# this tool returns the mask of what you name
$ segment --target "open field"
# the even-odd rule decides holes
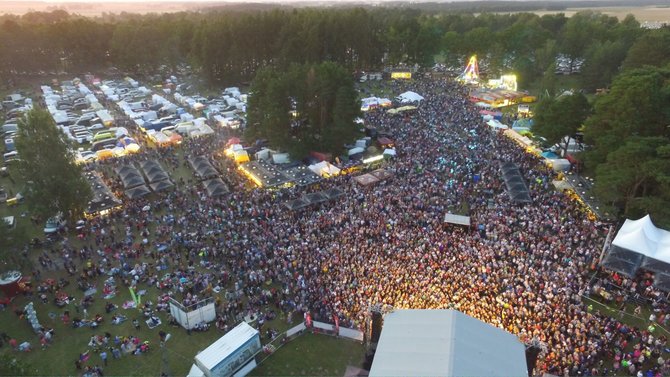
[[[2,1],[0,4],[0,15],[5,14],[16,14],[20,15],[33,11],[52,11],[60,9],[71,13],[75,13],[84,16],[99,16],[103,13],[122,13],[122,12],[143,14],[150,13],[165,13],[187,11],[195,11],[206,5],[211,7],[212,3],[186,2],[171,1],[158,3],[154,2],[78,2],[64,2],[60,3],[36,1]]]
[[[132,2],[128,1],[98,2],[67,2],[45,1],[0,1],[0,15],[7,14],[16,14],[21,15],[33,11],[50,11],[61,9],[68,12],[90,17],[99,16],[105,13],[119,14],[123,12],[140,14],[155,13],[165,13],[187,11],[196,11],[209,8],[230,5],[227,1],[195,1],[191,2],[181,1],[166,1]],[[540,10],[532,12],[540,15],[562,13],[569,17],[580,11],[593,10],[622,19],[631,13],[641,22],[670,22],[670,7],[654,6],[622,6],[616,7],[568,8],[563,11],[550,11]],[[311,4],[313,2],[306,2],[298,3],[290,1],[283,2],[295,6]],[[276,0],[267,0],[268,4],[277,4]],[[353,6],[357,1],[350,1]]]
[[[630,6],[628,7],[608,7],[586,8],[568,8],[564,11],[534,11],[534,13],[540,16],[548,14],[564,13],[565,15],[569,17],[581,11],[592,10],[611,16],[616,16],[619,20],[623,20],[628,14],[632,14],[639,22],[670,22],[670,7],[650,6],[638,7]]]

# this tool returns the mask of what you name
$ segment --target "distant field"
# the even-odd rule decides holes
[[[206,4],[194,2],[144,2],[140,1],[134,2],[125,2],[67,3],[59,3],[35,1],[0,1],[0,15],[5,14],[16,14],[21,15],[33,11],[51,11],[59,9],[65,10],[69,13],[75,13],[84,16],[99,16],[103,13],[113,13],[117,14],[123,12],[143,14],[150,13],[167,13],[201,9],[204,6],[211,6],[212,2]]]
[[[625,18],[628,14],[632,14],[638,21],[642,22],[646,21],[651,22],[670,22],[670,7],[647,6],[643,7],[636,7],[631,6],[627,7],[607,7],[585,8],[568,8],[564,11],[536,11],[532,13],[540,15],[562,13],[569,17],[578,12],[588,10],[590,9],[601,13],[616,17],[621,20]]]
[[[113,13],[117,14],[123,12],[144,14],[149,13],[161,13],[200,10],[228,3],[224,1],[187,2],[183,1],[149,2],[138,1],[112,2],[58,2],[2,0],[0,4],[0,14],[24,14],[31,11],[49,11],[60,9],[85,16],[99,16],[103,13]],[[569,8],[561,12],[569,16],[581,11],[590,9],[623,19],[627,14],[632,14],[640,21],[665,21],[670,22],[670,7],[650,6],[624,6],[620,7]],[[539,15],[560,13],[556,11],[534,11]],[[286,3],[292,3],[291,0],[287,0]]]

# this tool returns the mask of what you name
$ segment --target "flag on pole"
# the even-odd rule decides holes
[[[335,326],[334,324],[335,330],[335,335],[339,335],[339,319],[337,315],[338,314],[333,313],[333,315]]]
[[[129,287],[129,289],[131,297],[138,307],[139,307],[139,303],[136,295],[132,287]]]

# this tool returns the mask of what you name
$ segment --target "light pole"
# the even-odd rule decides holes
[[[161,332],[161,339],[160,343],[161,353],[161,364],[160,377],[171,377],[172,373],[169,365],[169,361],[167,351],[166,342],[171,338],[171,334],[163,335],[166,333]]]

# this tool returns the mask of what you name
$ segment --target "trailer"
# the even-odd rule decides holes
[[[244,376],[250,372],[256,365],[254,357],[261,349],[260,335],[258,331],[245,322],[241,323],[197,355],[195,356],[194,363],[203,373],[207,377],[229,377],[233,376],[240,377]]]

